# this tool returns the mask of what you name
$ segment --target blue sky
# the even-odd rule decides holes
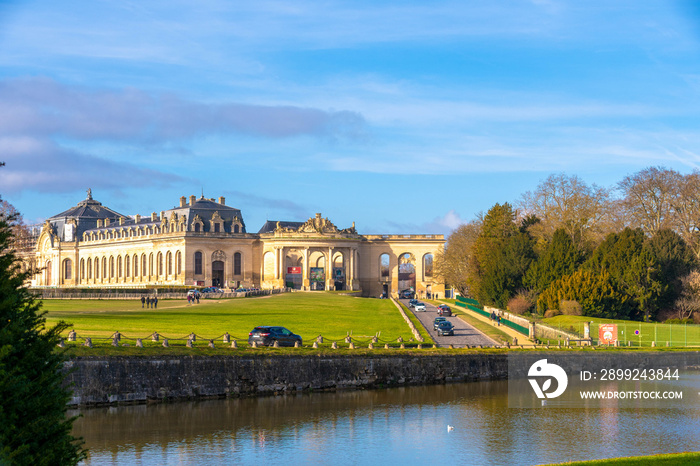
[[[267,219],[303,221],[319,212],[343,229],[355,222],[360,233],[445,233],[499,202],[514,202],[551,173],[577,174],[588,183],[612,187],[625,176],[649,166],[663,166],[687,173],[700,165],[700,10],[692,1],[421,1],[148,1],[29,1],[0,1],[0,161],[0,196],[15,205],[29,222],[40,221],[83,200],[89,187],[97,200],[123,214],[147,214],[176,206],[181,195],[225,196],[228,205],[241,209],[249,231],[257,231]]]

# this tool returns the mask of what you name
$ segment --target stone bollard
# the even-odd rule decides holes
[[[302,347],[301,342],[297,340],[296,342],[295,340],[295,344],[294,347],[296,348],[300,348]]]
[[[234,339],[231,343],[231,348],[237,349],[238,347],[236,339],[235,341]]]
[[[143,347],[142,339],[138,338],[137,337],[136,343],[136,347],[140,348],[144,348]]]
[[[351,343],[352,340],[350,336],[346,336],[345,339],[345,343]]]
[[[355,349],[355,346],[353,342],[351,341],[349,345],[349,349]]]
[[[450,344],[448,348],[450,349],[454,349],[454,345],[452,344]],[[468,349],[468,344],[467,347]]]
[[[216,349],[215,348],[214,340],[209,340],[208,347],[212,349]]]
[[[121,335],[120,332],[116,331],[113,335],[113,337],[118,343],[121,339]]]
[[[76,332],[73,330],[71,330],[68,335],[68,341],[76,341],[76,336],[77,338]]]
[[[368,346],[368,349],[372,350],[374,349],[374,345],[371,341]]]
[[[256,348],[258,347],[257,342],[253,341],[251,345],[253,347],[251,348]]]
[[[193,348],[192,340],[190,339],[188,339],[186,343],[186,347],[191,348]]]
[[[228,332],[226,332],[223,337],[223,343],[226,344],[230,343],[230,336]]]
[[[322,344],[324,341],[323,337],[320,335],[316,338],[316,342],[319,344]]]
[[[505,347],[508,348],[510,348],[510,343],[508,342],[503,342],[505,343]]]
[[[397,342],[402,343],[404,341],[402,337],[400,337],[402,336],[398,337]]]
[[[61,338],[58,343],[57,346],[61,348],[65,348],[66,345],[65,344],[63,339]]]
[[[194,332],[189,335],[189,339],[193,342],[196,342],[196,334]]]
[[[375,335],[372,339],[372,343],[378,343],[378,337]]]
[[[316,341],[314,341],[312,347],[314,349],[318,349],[318,342]]]
[[[117,337],[114,337],[112,341],[111,345],[117,347],[119,346],[119,341]]]
[[[334,341],[331,346],[332,349],[338,349],[338,347],[337,342]]]
[[[388,349],[386,350],[390,349],[389,345],[387,344],[385,344],[384,349]]]
[[[152,335],[152,341],[154,342],[158,342],[159,340],[159,334],[156,332],[155,331]]]
[[[400,345],[400,349],[405,349],[405,344],[402,342]]]
[[[279,348],[279,343],[276,339],[273,344],[273,348]]]
[[[517,337],[514,337],[513,340],[513,345],[517,345],[516,346],[518,345],[518,341]]]
[[[666,342],[666,347],[670,347],[671,345],[669,341]]]
[[[91,341],[91,338],[86,338],[84,345],[85,346],[91,348],[93,348],[93,345]]]
[[[423,345],[419,343],[417,346],[417,349],[423,349]]]
[[[651,342],[651,347],[656,347],[656,342],[654,341]]]
[[[169,339],[165,338],[163,340],[162,346],[168,348],[169,346],[168,340]]]

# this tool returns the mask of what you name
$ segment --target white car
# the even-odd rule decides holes
[[[416,303],[413,305],[415,311],[424,311],[426,310],[426,306],[424,303],[420,302]]]

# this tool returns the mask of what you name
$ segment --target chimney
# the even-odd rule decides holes
[[[222,205],[225,205],[225,197],[221,196],[218,199],[218,203]]]
[[[102,228],[103,224],[103,223],[102,219],[97,219],[97,228]]]
[[[189,202],[190,206],[194,206],[194,205],[196,201],[196,196],[192,195],[189,198]]]
[[[154,212],[152,212],[151,217],[151,221],[156,222],[158,218],[156,213]]]
[[[124,223],[124,217],[119,217],[119,225],[123,225]]]
[[[106,226],[107,228],[110,224],[110,219],[106,218],[104,221],[105,228]]]
[[[140,214],[136,214],[138,215],[135,215],[135,223],[139,223],[141,219],[141,218]]]
[[[184,196],[183,195],[180,199],[180,206],[181,208],[186,206],[186,197]]]
[[[163,210],[162,212],[161,210],[160,215],[161,220],[165,218],[165,214],[164,216],[165,212]]]

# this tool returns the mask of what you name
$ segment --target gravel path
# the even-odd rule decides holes
[[[408,307],[408,299],[399,300],[418,318],[428,331],[438,347],[446,347],[452,344],[455,348],[460,347],[481,345],[486,346],[494,346],[498,344],[461,319],[453,315],[454,316],[446,318],[454,325],[454,336],[437,336],[437,332],[433,330],[433,320],[438,316],[437,311],[437,307],[426,302],[426,311],[416,312],[412,308]]]

